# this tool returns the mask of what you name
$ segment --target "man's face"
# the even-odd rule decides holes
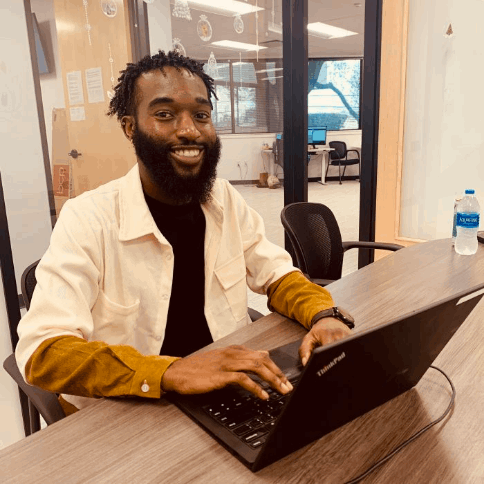
[[[202,80],[184,69],[178,71],[172,67],[165,67],[163,72],[158,70],[145,73],[137,80],[137,110],[132,129],[132,139],[138,159],[146,170],[154,189],[161,197],[176,203],[186,203],[193,201],[204,203],[208,198],[216,176],[216,168],[220,155],[220,141],[217,136],[211,120],[211,110],[206,87]]]

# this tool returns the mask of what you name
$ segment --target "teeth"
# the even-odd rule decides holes
[[[184,149],[182,150],[178,149],[180,150],[175,150],[177,154],[187,157],[195,157],[199,155],[200,151],[199,149]]]

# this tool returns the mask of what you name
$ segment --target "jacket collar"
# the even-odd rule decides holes
[[[159,239],[159,231],[146,202],[140,177],[138,162],[124,177],[120,178],[119,200],[120,222],[119,241],[126,241],[133,240],[149,234],[153,234]],[[216,223],[221,223],[223,219],[223,207],[219,200],[221,187],[217,179],[212,192],[212,200],[202,205],[202,209],[207,216],[213,216]],[[166,243],[166,239],[163,238],[159,241]]]

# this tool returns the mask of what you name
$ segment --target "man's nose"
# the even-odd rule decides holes
[[[198,139],[201,135],[201,134],[196,127],[191,116],[182,116],[179,121],[177,128],[177,136],[179,139],[194,140]]]

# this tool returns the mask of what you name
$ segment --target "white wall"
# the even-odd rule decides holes
[[[46,127],[46,132],[49,150],[49,158],[52,166],[53,162],[52,151],[52,114],[54,108],[65,108],[64,93],[62,78],[61,66],[59,56],[53,0],[31,0],[31,9],[36,15],[39,25],[40,34],[47,45],[51,45],[52,49],[45,54],[49,59],[55,63],[55,68],[52,73],[40,75],[40,79],[44,112],[44,116]]]
[[[259,180],[259,173],[264,172],[273,173],[274,168],[271,154],[261,154],[262,145],[266,143],[271,147],[276,138],[276,133],[252,133],[250,134],[220,134],[222,145],[221,159],[218,168],[218,176],[230,180]],[[327,142],[334,141],[345,141],[348,147],[361,147],[361,131],[351,131],[329,132]],[[308,166],[308,176],[321,178],[321,165],[320,158],[313,157]],[[345,175],[358,175],[358,166],[348,166]],[[338,176],[338,167],[329,167],[328,176]],[[283,178],[281,167],[275,166],[278,178]],[[264,156],[264,163],[261,157]]]
[[[33,79],[33,75],[25,16],[24,5],[21,1],[0,0],[0,143],[1,149],[0,164],[17,284],[17,292],[20,293],[20,277],[24,269],[43,254],[47,248],[51,232],[50,210],[48,200],[38,112]],[[23,437],[18,391],[2,368],[0,372],[0,441],[6,446]],[[12,352],[9,339],[8,322],[4,297],[0,299],[0,363]],[[2,281],[0,294],[4,294]]]
[[[464,2],[457,0],[410,0],[410,12],[408,46],[404,155],[401,203],[401,236],[422,239],[446,238],[451,236],[453,211],[453,198],[456,193],[462,194],[466,188],[474,188],[481,202],[481,212],[484,205],[484,98],[483,92],[484,60],[484,45],[482,33],[482,20],[484,16],[484,2],[475,0]],[[444,37],[450,22],[455,34],[451,37]]]
[[[276,134],[269,133],[257,134],[252,133],[250,134],[224,134],[220,135],[222,146],[222,152],[217,171],[217,176],[229,180],[259,180],[259,173],[266,171],[270,173],[268,156],[271,157],[272,155],[265,155],[265,170],[261,153],[262,145],[266,143],[271,147],[273,142],[276,138]],[[240,170],[237,165],[240,164]]]

